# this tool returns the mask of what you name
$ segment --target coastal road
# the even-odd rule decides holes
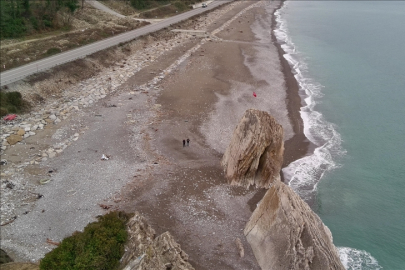
[[[162,29],[171,25],[187,19],[193,16],[214,8],[226,3],[233,1],[234,0],[216,0],[211,3],[205,8],[199,8],[174,16],[162,21],[115,36],[75,49],[71,50],[43,59],[6,71],[0,73],[1,81],[0,86],[6,85],[15,82],[33,74],[50,69],[51,68],[86,56],[113,46],[123,42],[127,42],[136,38]]]

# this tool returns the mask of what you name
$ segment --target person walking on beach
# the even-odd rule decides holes
[[[189,143],[190,141],[187,137],[187,146],[189,146]]]
[[[185,147],[185,145],[186,141],[184,139],[183,141],[183,147]]]

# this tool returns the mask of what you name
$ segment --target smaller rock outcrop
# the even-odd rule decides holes
[[[260,187],[269,188],[275,182],[280,181],[280,172],[283,160],[284,147],[283,134],[283,129],[281,125],[277,123],[275,119],[266,112],[253,109],[249,109],[245,113],[235,130],[232,137],[231,142],[224,155],[221,163],[225,171],[226,177],[231,185],[238,185],[248,188],[251,184]]]
[[[13,262],[13,261],[9,255],[2,249],[0,249],[0,264],[9,263],[9,262]]]
[[[15,145],[18,142],[22,141],[23,137],[22,139],[22,136],[13,134],[6,138],[7,142],[11,145]]]
[[[128,241],[125,248],[125,253],[121,260],[121,269],[126,270],[165,270],[169,269],[174,270],[195,270],[188,261],[188,255],[181,249],[179,244],[175,242],[173,237],[168,231],[156,237],[155,232],[148,224],[145,218],[136,212],[134,217],[129,220],[127,225],[128,237]]]
[[[269,189],[260,203],[253,213],[245,228],[244,233],[249,243],[262,270],[310,270],[344,270],[333,242],[331,233],[321,220],[299,196],[289,187],[281,182],[277,182]]]

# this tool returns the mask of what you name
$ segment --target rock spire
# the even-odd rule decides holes
[[[249,109],[245,113],[235,130],[232,137],[231,142],[224,155],[221,163],[225,171],[226,177],[231,185],[236,185],[243,186],[247,188],[251,185],[259,187],[269,188],[275,182],[280,181],[280,171],[283,160],[284,147],[282,126],[276,122],[276,120],[266,112],[253,109]]]

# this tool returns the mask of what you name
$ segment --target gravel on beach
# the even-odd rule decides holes
[[[270,36],[272,12],[281,3],[264,1],[259,2],[237,1],[194,19],[195,28],[210,33],[207,37],[198,38],[183,32],[167,42],[172,46],[162,45],[162,40],[156,40],[130,57],[119,71],[103,71],[95,77],[71,87],[61,100],[50,102],[21,121],[2,130],[3,142],[16,126],[26,125],[37,126],[35,133],[13,146],[7,145],[1,158],[9,161],[2,168],[1,225],[10,220],[13,222],[1,227],[1,245],[15,260],[37,262],[54,247],[46,242],[47,238],[57,242],[77,231],[81,230],[98,216],[110,210],[140,211],[159,234],[169,230],[190,257],[191,264],[197,269],[260,269],[243,234],[244,227],[264,191],[252,189],[248,190],[227,185],[220,166],[220,160],[230,140],[233,130],[246,109],[253,108],[269,111],[283,126],[286,140],[291,139],[294,135],[286,104],[288,95],[277,49]],[[235,241],[239,237],[245,250],[245,256],[241,259]],[[190,139],[189,146],[183,147],[182,140]],[[41,130],[37,128],[44,122]]]

